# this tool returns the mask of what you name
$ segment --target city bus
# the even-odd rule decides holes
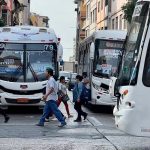
[[[138,0],[136,4],[134,12],[132,17],[132,21],[130,27],[131,27],[127,37],[127,41],[125,43],[125,51],[123,56],[118,78],[116,81],[114,90],[115,94],[118,98],[118,102],[114,109],[115,123],[118,128],[123,131],[129,134],[137,136],[150,136],[150,100],[149,96],[150,90],[150,0]]]
[[[78,73],[81,74],[84,72],[87,72],[87,75],[90,80],[91,90],[91,101],[88,102],[94,106],[95,105],[105,105],[114,106],[116,102],[116,97],[111,97],[111,96],[109,92],[109,86],[111,78],[111,76],[117,76],[118,71],[118,67],[120,60],[121,59],[119,59],[122,54],[122,49],[124,41],[126,37],[126,31],[112,30],[99,30],[94,32],[91,36],[87,37],[84,41],[80,43],[78,55]]]
[[[16,26],[14,27],[5,27],[1,28],[0,37],[0,106],[6,107],[6,110],[10,106],[38,106],[42,108],[44,104],[41,100],[47,81],[44,73],[47,67],[49,67],[53,69],[55,73],[55,77],[59,75],[59,71],[58,64],[59,58],[62,58],[61,53],[62,55],[62,49],[59,50],[58,45],[58,40],[56,35],[53,29],[46,28],[42,27],[24,26]]]

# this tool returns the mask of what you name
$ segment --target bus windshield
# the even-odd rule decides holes
[[[125,45],[125,53],[124,53],[122,65],[119,76],[120,84],[123,85],[135,85],[137,81],[137,77],[138,73],[139,62],[137,62],[138,55],[139,53],[139,49],[143,33],[146,22],[146,17],[148,13],[149,4],[146,2],[140,2],[142,3],[138,3],[133,14],[133,18],[131,24],[130,32]]]
[[[94,73],[92,73],[96,76],[99,76],[109,78],[111,76],[116,76],[117,74],[118,65],[119,59],[122,54],[122,51],[123,41],[106,40],[101,40],[97,39],[95,42],[95,50],[94,67]]]
[[[51,67],[54,71],[56,62],[54,61],[57,61],[54,56],[55,56],[55,52],[54,50],[55,48],[48,44],[23,44],[1,43],[0,46],[0,79],[3,80],[13,82],[33,82],[42,81],[46,80],[44,72],[45,72],[46,67]]]

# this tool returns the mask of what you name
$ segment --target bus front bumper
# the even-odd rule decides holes
[[[45,103],[42,101],[41,100],[41,99],[43,95],[42,93],[37,94],[33,95],[15,95],[8,93],[0,93],[0,106],[44,106]]]

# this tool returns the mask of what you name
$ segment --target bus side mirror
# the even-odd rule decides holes
[[[90,59],[93,60],[94,59],[95,47],[94,43],[92,42],[90,46]]]
[[[119,97],[120,96],[119,89],[120,83],[119,79],[116,79],[116,81],[114,87],[114,96]]]
[[[62,61],[63,53],[63,48],[61,44],[59,42],[58,48],[57,46],[58,50],[57,55],[57,60],[58,62]]]

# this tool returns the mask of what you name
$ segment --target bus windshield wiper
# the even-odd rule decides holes
[[[33,68],[30,63],[29,61],[28,63],[28,67],[29,67],[31,72],[33,76],[35,81],[37,82],[38,80],[38,78]]]

